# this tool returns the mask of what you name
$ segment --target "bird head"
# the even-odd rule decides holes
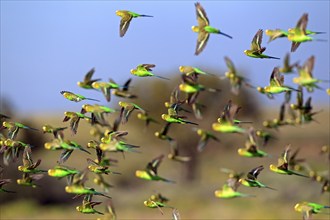
[[[294,110],[297,110],[298,109],[298,105],[294,104],[290,104],[290,108]]]
[[[264,127],[269,127],[270,126],[270,122],[268,121],[264,121],[263,124]]]
[[[257,130],[256,133],[257,136],[261,136],[262,134],[263,133],[259,130]]]
[[[130,72],[131,74],[135,74],[136,73],[136,69],[131,69]]]
[[[119,10],[115,10],[117,11],[115,12],[117,16],[123,16],[124,15],[123,11]]]
[[[90,85],[95,89],[99,89],[100,87],[100,82],[94,82]]]
[[[202,135],[204,133],[202,129],[197,129],[197,133],[198,135]]]
[[[42,127],[43,133],[46,133],[50,131],[51,129],[52,131],[52,126],[51,126],[47,124]]]
[[[244,50],[244,52],[247,56],[248,53],[248,50]]]
[[[137,116],[138,119],[143,119],[143,115],[144,116],[142,113],[138,113]]]
[[[13,146],[15,142],[13,141],[15,140],[9,139],[8,139],[3,142],[5,146]]]
[[[197,32],[198,34],[199,30],[199,27],[197,26],[192,26],[192,28],[191,28],[193,32]]]
[[[185,66],[180,66],[179,69],[180,72],[183,73],[184,73]]]
[[[2,124],[2,126],[8,128],[10,125],[10,123],[6,121],[5,120]]]
[[[18,170],[21,171],[23,171],[24,167],[22,166],[18,166]]]
[[[49,177],[50,176],[54,176],[54,175],[56,171],[55,169],[49,169],[48,172]]]
[[[25,180],[23,179],[17,179],[17,184],[19,184],[20,185],[25,183]]]
[[[265,93],[265,89],[261,87],[257,87],[257,91],[261,93]]]
[[[70,186],[66,186],[65,189],[65,190],[67,193],[71,193],[73,191],[72,188],[73,190],[72,186],[68,185]]]
[[[163,120],[166,120],[167,116],[166,114],[162,114],[161,117]]]
[[[81,206],[77,206],[76,209],[76,210],[80,212],[82,209],[82,207]]]
[[[270,36],[274,34],[274,31],[269,29],[266,29],[265,32],[266,35]]]

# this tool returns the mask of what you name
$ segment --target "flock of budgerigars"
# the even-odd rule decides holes
[[[127,131],[120,131],[118,127],[128,121],[133,111],[138,112],[137,117],[145,122],[146,126],[157,121],[142,107],[133,102],[119,101],[120,113],[112,124],[105,118],[105,114],[115,114],[116,110],[103,105],[82,104],[81,112],[65,112],[63,122],[68,122],[73,135],[77,133],[80,120],[86,120],[91,126],[92,139],[87,144],[87,148],[95,150],[96,154],[92,153],[77,142],[64,138],[64,131],[68,127],[54,127],[50,125],[44,125],[42,129],[44,133],[49,133],[54,136],[53,140],[44,144],[45,149],[53,151],[61,151],[57,166],[48,170],[38,170],[41,160],[33,161],[32,156],[33,146],[15,139],[20,129],[35,129],[17,122],[12,122],[9,117],[1,113],[1,154],[3,154],[3,163],[7,166],[19,158],[21,151],[23,164],[17,167],[22,173],[22,178],[16,180],[17,184],[34,188],[38,186],[37,181],[46,175],[56,178],[67,177],[67,185],[64,190],[78,198],[83,196],[81,205],[77,206],[76,210],[85,214],[102,214],[107,219],[116,219],[116,215],[111,198],[108,194],[111,185],[105,181],[104,175],[114,175],[119,174],[110,167],[118,161],[107,157],[108,152],[138,152],[138,146],[126,142]],[[238,155],[244,157],[267,157],[268,153],[260,149],[260,145],[265,147],[272,136],[269,130],[274,129],[287,125],[299,125],[308,123],[313,121],[316,113],[312,108],[311,97],[304,101],[303,94],[305,90],[312,93],[315,88],[320,89],[319,83],[326,80],[320,80],[313,77],[314,56],[312,56],[301,66],[298,62],[291,64],[288,53],[285,58],[283,67],[275,67],[270,77],[270,84],[264,87],[255,87],[248,83],[246,78],[238,74],[230,58],[224,57],[228,70],[221,78],[229,80],[232,94],[238,95],[241,87],[246,86],[272,98],[274,94],[285,93],[285,99],[280,108],[280,117],[263,122],[264,129],[256,130],[251,126],[248,130],[241,125],[249,122],[238,120],[237,115],[241,108],[229,99],[218,118],[211,126],[213,131],[223,133],[243,133],[248,135],[245,148],[238,149]],[[199,77],[220,77],[191,66],[179,66],[182,81],[174,89],[165,105],[168,111],[160,116],[165,122],[164,128],[154,133],[156,137],[169,143],[170,151],[168,159],[188,163],[191,157],[180,155],[176,140],[168,135],[168,131],[173,124],[179,124],[195,126],[194,130],[200,137],[197,149],[200,153],[210,140],[219,141],[213,132],[198,128],[198,124],[187,119],[186,113],[192,111],[197,120],[202,118],[203,105],[198,95],[205,91],[216,93],[221,90],[207,87],[198,82]],[[290,145],[286,145],[279,159],[277,164],[270,164],[269,169],[275,173],[285,175],[295,175],[305,178],[311,178],[320,183],[320,193],[330,193],[329,177],[312,169],[302,160],[296,158],[298,150],[291,154]],[[223,199],[254,196],[238,192],[239,185],[277,190],[257,180],[258,176],[264,168],[262,165],[251,170],[245,177],[242,173],[227,169],[221,170],[228,174],[228,179],[222,187],[215,191],[215,196]],[[83,81],[77,83],[79,87],[102,92],[106,100],[110,102],[111,94],[124,99],[137,99],[137,95],[129,91],[131,78],[123,85],[119,85],[112,80],[106,81],[99,79],[93,79],[94,67],[85,76]],[[265,31],[271,41],[285,36],[292,43],[291,52],[295,52],[301,43],[314,40],[312,36],[322,32],[314,32],[306,29],[309,14],[305,13],[299,20],[296,26],[286,31],[279,29]],[[200,54],[206,46],[210,34],[221,34],[229,38],[233,38],[210,25],[205,11],[200,3],[195,3],[198,26],[193,26],[192,30],[198,33],[198,37],[195,55]],[[135,172],[136,177],[151,181],[175,182],[159,175],[157,171],[164,157],[163,153],[148,162],[144,170],[139,170]],[[263,54],[266,48],[261,46],[263,32],[260,28],[253,38],[250,49],[243,52],[252,58],[280,59]],[[146,207],[157,208],[162,212],[162,207],[169,207],[173,210],[172,219],[181,219],[177,209],[167,204],[168,199],[160,193],[156,193],[143,202]],[[309,201],[298,202],[293,209],[302,213],[304,219],[310,219],[313,214],[319,213],[330,207]],[[64,165],[75,150],[80,150],[88,154],[86,170],[78,170]],[[133,18],[142,17],[153,17],[119,9],[116,14],[121,17],[120,26],[120,37],[124,36]],[[133,76],[144,77],[152,76],[167,80],[169,79],[152,73],[153,64],[141,64],[130,71]],[[85,100],[100,101],[67,91],[60,91],[64,98],[74,102],[79,102]],[[106,213],[102,213],[93,207],[102,204],[93,200],[93,196],[103,196],[108,198],[106,205]],[[284,86],[284,78],[282,74],[295,73],[299,74],[292,80],[299,88]],[[95,173],[94,183],[103,189],[102,193],[84,184],[89,173]],[[0,193],[12,193],[6,189],[5,184],[12,184],[12,180],[2,178],[4,168],[1,166]],[[323,154],[329,154],[329,146],[325,145],[319,149]],[[292,92],[296,97],[296,102],[291,104],[291,96]]]

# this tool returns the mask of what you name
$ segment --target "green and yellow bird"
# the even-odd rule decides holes
[[[81,110],[80,113],[84,114],[88,112],[91,113],[91,124],[94,125],[95,123],[99,123],[103,125],[109,125],[107,121],[104,118],[104,114],[110,114],[116,112],[116,110],[106,106],[102,105],[94,104],[96,105],[85,104],[83,105]]]
[[[153,64],[139,64],[135,69],[131,69],[130,72],[133,75],[140,77],[152,77],[152,76],[163,79],[169,80],[170,79],[157,75],[153,74],[152,72],[152,68],[153,68],[157,65]]]
[[[282,75],[281,74],[278,67],[274,67],[274,68],[270,77],[270,82],[268,86],[262,87],[257,87],[257,91],[263,94],[266,94],[269,98],[273,98],[273,94],[277,94],[289,91],[299,91],[293,88],[284,85],[284,76]]]
[[[48,150],[53,150],[51,151],[59,150],[63,149],[61,145],[62,139],[53,139],[53,140],[49,142],[45,142],[44,144],[44,148]]]
[[[44,174],[38,173],[40,174],[33,174],[27,173],[23,173],[22,179],[17,179],[17,184],[19,185],[28,186],[34,188],[38,187],[38,185],[34,183],[36,181],[41,179],[42,177],[43,179]]]
[[[221,189],[215,190],[214,195],[215,193],[215,197],[225,199],[235,198],[240,197],[254,197],[254,195],[245,194],[237,191],[237,189],[240,184],[239,182],[233,181],[233,179],[228,179],[226,183],[223,185]]]
[[[297,93],[297,103],[295,104],[290,104],[290,108],[293,110],[298,111],[298,115],[295,118],[295,123],[298,124],[303,124],[308,123],[312,121],[314,121],[313,116],[320,112],[320,111],[315,112],[311,111],[313,110],[313,107],[311,103],[312,99],[312,97],[309,97],[304,104],[303,99],[303,93],[302,86],[299,86],[299,93]]]
[[[198,92],[205,91],[205,90],[211,92],[218,92],[221,90],[219,89],[208,88],[203,85],[198,83],[196,78],[191,75],[189,75],[181,74],[182,82],[179,86],[179,90],[186,93],[191,94],[189,93],[198,94]],[[188,96],[188,104],[190,104],[195,103],[189,100],[190,99]]]
[[[165,102],[164,105],[167,108],[175,108],[177,112],[182,111],[191,113],[190,112],[190,111],[180,106],[186,102],[186,100],[181,100],[179,96],[180,96],[180,91],[177,87],[173,89],[170,96],[170,100]]]
[[[170,153],[168,155],[168,159],[180,162],[189,162],[191,159],[192,158],[188,156],[184,156],[180,155],[179,151],[179,147],[177,142],[175,141],[176,142],[171,142],[170,145]]]
[[[84,185],[74,184],[73,184],[66,186],[65,189],[66,192],[71,194],[84,195],[97,195],[102,196],[107,198],[111,198],[111,197],[95,190],[94,188],[85,187]]]
[[[97,174],[95,178],[94,176],[93,183],[95,184],[101,188],[105,193],[108,193],[110,189],[110,188],[114,187],[114,186],[107,182],[105,180],[101,174],[98,174],[98,176]]]
[[[71,101],[78,102],[82,101],[83,100],[90,100],[99,102],[99,100],[91,98],[88,98],[82,95],[73,93],[68,91],[62,91],[60,92],[63,96],[63,97]]]
[[[158,124],[160,123],[157,120],[150,116],[149,115],[147,112],[141,112],[137,114],[137,118],[143,121],[145,121],[145,126],[148,127],[151,122]]]
[[[42,126],[43,133],[49,133],[53,134],[54,138],[63,139],[64,137],[64,135],[63,131],[68,128],[66,127],[54,127],[48,124],[46,124]]]
[[[61,164],[68,160],[68,159],[74,150],[79,150],[87,153],[90,154],[90,152],[83,148],[81,145],[74,141],[68,140],[63,140],[65,141],[61,141],[60,146],[61,146],[63,150],[60,156],[60,160],[58,162]]]
[[[294,68],[300,67],[299,66],[299,62],[296,62],[292,64],[290,64],[290,55],[288,52],[285,56],[283,64],[283,66],[279,68],[279,71],[282,73],[293,73]]]
[[[149,197],[148,200],[144,201],[144,205],[147,207],[152,208],[158,208],[163,215],[161,208],[162,207],[174,208],[172,207],[167,205],[167,202],[170,200],[159,193],[156,194],[154,194]]]
[[[107,129],[104,133],[103,137],[101,138],[101,142],[106,144],[111,142],[112,141],[118,141],[123,139],[120,139],[124,136],[128,135],[128,132],[126,131],[110,131]]]
[[[93,68],[89,71],[88,71],[84,77],[83,81],[78,81],[77,84],[79,87],[86,89],[93,89],[92,84],[92,83],[102,80],[100,79],[92,79],[93,75],[95,72],[95,68]]]
[[[247,178],[242,178],[238,181],[243,185],[249,187],[267,188],[269,189],[276,190],[276,189],[270,187],[264,184],[257,180],[257,178],[260,173],[264,168],[262,165],[253,169],[247,174]]]
[[[215,75],[204,71],[199,68],[191,66],[179,66],[179,71],[183,74],[187,75],[188,76],[193,76],[194,78],[198,78],[199,75],[210,75],[214,76]]]
[[[270,170],[274,172],[279,174],[290,175],[295,175],[308,178],[310,177],[302,174],[301,174],[289,169],[289,156],[290,146],[289,144],[286,148],[284,153],[283,156],[278,159],[278,164],[276,165],[272,164],[269,166]]]
[[[321,204],[304,201],[298,203],[294,206],[294,210],[303,214],[303,220],[310,220],[312,219],[312,215],[315,214],[323,213],[324,214],[328,214],[330,213],[326,213],[322,212],[322,209],[329,208],[330,208],[330,206],[323,205]]]
[[[192,26],[192,31],[198,33],[197,43],[195,51],[195,55],[198,55],[203,51],[207,44],[210,34],[220,34],[229,38],[231,39],[233,38],[229,35],[224,33],[218,29],[213,27],[209,25],[209,20],[206,13],[204,9],[198,1],[197,3],[195,3],[196,14],[198,25],[199,26]]]
[[[120,174],[122,173],[115,172],[109,169],[109,166],[104,166],[99,163],[96,162],[89,158],[87,158],[88,167],[87,167],[89,171],[90,171],[96,174],[110,174],[108,173],[115,174]]]
[[[130,77],[125,83],[122,88],[115,88],[112,90],[112,94],[119,97],[124,98],[131,98],[129,99],[137,98],[137,95],[134,94],[129,92],[128,89],[129,91],[129,86],[131,82],[132,79]]]
[[[101,150],[103,151],[112,152],[120,152],[124,155],[125,152],[130,152],[139,153],[141,152],[135,149],[140,148],[140,146],[132,145],[120,140],[113,140],[108,143],[102,143],[99,145]]]
[[[209,141],[209,140],[213,140],[218,142],[220,141],[212,132],[199,128],[195,130],[196,131],[199,137],[200,136],[197,147],[198,152],[202,152]]]
[[[280,58],[269,56],[262,53],[266,50],[266,47],[261,47],[263,31],[262,29],[259,29],[255,35],[251,43],[251,47],[250,50],[244,50],[245,55],[246,55],[253,58],[259,58],[264,59],[262,58],[275,59],[280,59]]]
[[[109,82],[105,82],[101,81],[102,82],[96,81],[98,82],[93,82],[91,85],[94,89],[99,90],[102,92],[108,103],[111,99],[111,89],[117,89],[121,87],[121,86],[117,84],[110,79]]]
[[[38,159],[37,162],[33,162],[32,158],[32,154],[31,147],[30,145],[26,145],[23,154],[23,165],[18,166],[18,170],[25,173],[33,173],[31,174],[38,173],[47,172],[46,170],[42,170],[36,169],[40,164],[41,163],[41,159]]]
[[[61,178],[65,177],[72,176],[79,173],[80,171],[61,165],[57,165],[53,168],[48,170],[48,175],[57,178]]]
[[[146,170],[136,170],[135,175],[136,177],[147,180],[152,181],[162,181],[170,183],[175,183],[174,181],[164,178],[158,175],[158,168],[162,161],[164,157],[163,153],[162,155],[159,156],[155,158],[150,162],[147,165],[145,169]]]
[[[234,65],[230,58],[226,56],[225,59],[224,57],[228,69],[226,73],[225,71],[225,78],[229,79],[229,80],[231,87],[231,92],[236,95],[238,95],[241,87],[243,84],[249,87],[254,87],[248,83],[247,82],[248,80],[244,77],[238,74]],[[223,78],[222,76],[221,78]]]
[[[4,121],[2,124],[2,127],[8,130],[8,134],[7,134],[10,139],[15,139],[18,133],[19,129],[25,129],[30,130],[39,131],[39,130],[25,125],[21,123],[17,122]]]
[[[181,116],[177,115],[176,111],[172,108],[168,108],[168,114],[162,114],[161,117],[163,120],[169,123],[187,124],[197,125],[199,124],[183,119],[185,118],[185,116]]]
[[[262,139],[263,140],[262,145],[264,147],[266,146],[271,139],[275,139],[274,135],[271,133],[265,130],[261,129],[257,130],[256,131],[256,136]]]
[[[327,82],[327,80],[323,80],[317,79],[313,77],[313,69],[315,61],[315,56],[311,56],[304,64],[302,67],[298,66],[298,72],[299,76],[292,79],[295,84],[297,84],[306,88],[308,92],[313,92],[314,88],[316,88],[320,89],[320,88],[317,84],[317,83],[322,82]]]
[[[159,131],[156,131],[154,134],[158,139],[163,140],[169,141],[170,144],[173,145],[171,144],[176,144],[176,140],[175,139],[171,137],[167,134],[170,127],[172,123],[167,122],[163,128]]]
[[[266,152],[259,149],[256,137],[256,133],[253,127],[250,127],[249,131],[248,132],[248,139],[245,144],[245,148],[240,148],[238,149],[238,153],[240,156],[247,157],[261,157],[270,156]]]
[[[182,81],[183,82],[179,84],[179,90],[185,93],[186,93],[186,102],[190,105],[191,105],[196,102],[197,98],[202,91],[208,90],[212,92],[213,92],[217,91],[209,88],[207,88],[203,85],[199,83],[198,84],[197,78],[191,75],[187,75],[183,74],[181,75]],[[169,106],[173,108],[175,106]],[[181,104],[177,105],[180,106]]]
[[[292,41],[291,50],[291,52],[295,52],[299,46],[302,42],[311,41],[316,40],[312,37],[308,35],[322,34],[325,32],[316,32],[305,29],[307,28],[308,18],[308,13],[304,13],[298,21],[295,28],[292,28],[288,29],[288,36],[287,36],[289,41]]]
[[[131,11],[125,10],[117,10],[116,13],[116,15],[121,17],[120,24],[119,33],[121,38],[122,37],[123,37],[127,31],[129,27],[130,23],[133,18],[144,17],[154,17],[150,15],[140,14]]]
[[[80,119],[91,119],[90,117],[86,116],[83,114],[79,112],[75,112],[67,111],[65,113],[64,111],[65,118],[64,116],[63,122],[69,121],[70,119],[70,128],[73,134],[76,134],[77,132],[78,127]]]
[[[103,202],[93,202],[92,199],[93,195],[92,194],[88,194],[84,196],[82,203],[82,205],[76,207],[76,210],[84,214],[99,214],[103,215],[104,214],[94,209],[94,206],[99,205]]]
[[[123,124],[126,123],[127,123],[129,117],[134,110],[138,110],[143,113],[147,112],[146,111],[138,105],[132,102],[129,102],[119,101],[119,103],[118,103],[121,108],[120,113],[120,119]]]
[[[283,38],[288,36],[288,31],[287,31],[280,29],[267,29],[266,31],[265,29],[265,34],[270,37],[269,38],[268,44],[269,43],[274,40],[278,38]]]
[[[212,124],[212,129],[215,131],[223,133],[243,133],[247,132],[242,128],[237,125],[240,124],[240,121],[236,119],[234,119],[240,109],[241,108],[236,105],[233,105],[231,100],[229,100],[222,113],[221,114],[220,118],[217,119],[217,122],[216,122]]]

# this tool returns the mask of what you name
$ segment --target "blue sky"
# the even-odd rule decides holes
[[[85,73],[94,66],[96,70],[95,77],[107,80],[111,77],[121,85],[131,76],[129,70],[141,63],[152,63],[157,65],[153,73],[161,75],[179,74],[178,67],[182,65],[192,65],[202,68],[225,69],[224,56],[230,56],[238,69],[244,69],[252,84],[264,86],[268,83],[270,74],[275,66],[282,65],[282,60],[263,60],[246,57],[242,51],[250,47],[250,42],[258,29],[293,28],[303,13],[309,13],[308,29],[328,32],[315,38],[328,40],[325,42],[304,42],[291,57],[292,62],[298,60],[302,63],[312,55],[317,56],[314,68],[314,77],[321,79],[329,79],[329,1],[200,1],[206,11],[211,25],[232,36],[233,40],[220,35],[211,35],[206,49],[198,56],[194,56],[197,34],[191,31],[191,26],[197,23],[196,19],[194,1],[26,1],[1,1],[1,97],[10,100],[18,113],[25,114],[67,110],[69,102],[60,95],[60,90],[67,90],[96,98],[104,98],[92,91],[87,91],[77,87],[76,82],[82,79]],[[119,18],[114,12],[119,9],[129,10],[142,14],[154,15],[154,18],[138,18],[133,20],[124,38],[119,37]],[[267,47],[265,54],[282,58],[290,49],[291,43],[285,39],[279,39],[267,45],[268,36],[264,35],[263,45]],[[324,91],[316,91],[313,95],[313,102],[320,104],[329,104],[329,98]],[[258,98],[267,103],[274,102],[259,94]],[[288,85],[292,85],[292,76],[287,76],[286,81]],[[145,80],[150,82],[154,79],[137,79],[133,76],[133,80]],[[321,87],[328,88],[330,84],[322,83]]]

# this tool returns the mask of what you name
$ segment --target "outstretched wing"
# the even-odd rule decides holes
[[[204,9],[198,1],[196,4],[195,2],[196,14],[196,15],[199,27],[203,27],[209,25],[209,21],[206,13]]]

